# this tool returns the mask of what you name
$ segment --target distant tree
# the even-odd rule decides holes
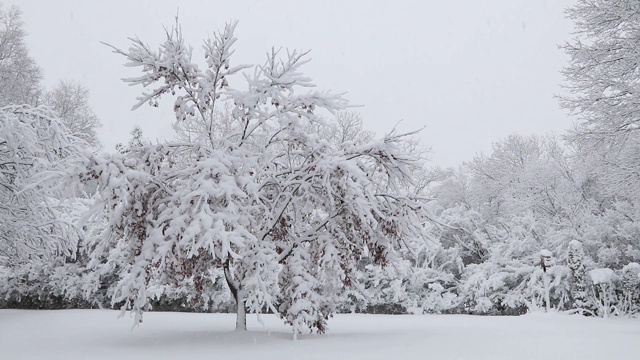
[[[41,71],[29,54],[25,42],[26,34],[22,20],[22,13],[18,7],[13,6],[6,10],[2,8],[0,3],[0,106],[29,104],[36,105],[42,93],[41,86],[42,75]]]
[[[640,33],[637,28],[640,21],[640,6],[636,1],[626,0],[580,0],[567,11],[569,18],[574,21],[577,32],[577,37],[563,46],[570,57],[569,65],[564,69],[568,94],[560,98],[562,106],[572,111],[578,121],[569,138],[576,150],[576,162],[588,163],[582,188],[585,199],[592,203],[591,219],[583,218],[580,232],[592,231],[591,240],[596,234],[605,246],[598,246],[596,259],[602,266],[618,268],[629,262],[640,260],[639,229],[635,224],[640,218],[640,164],[637,160],[640,154],[640,89],[638,79],[640,59]],[[604,226],[599,229],[591,224],[601,222]],[[585,243],[585,252],[594,250]]]
[[[321,129],[319,134],[324,138],[332,142],[332,145],[337,147],[347,145],[351,143],[363,143],[370,142],[375,140],[375,134],[371,131],[365,129],[362,117],[359,113],[349,110],[343,110],[335,113],[335,120],[330,127],[324,126],[324,134]]]
[[[96,148],[100,147],[100,142],[96,133],[96,129],[101,126],[101,122],[93,111],[88,102],[89,96],[89,90],[80,84],[72,81],[61,81],[51,90],[44,95],[44,103],[52,107],[58,116],[64,123],[71,133],[87,142],[91,147]]]
[[[144,104],[159,105],[160,96],[175,95],[174,111],[181,128],[190,130],[176,142],[136,147],[123,154],[96,156],[87,163],[86,178],[96,182],[109,221],[91,256],[121,265],[112,300],[135,312],[137,322],[159,289],[183,284],[186,278],[193,284],[192,299],[217,290],[216,274],[222,274],[237,307],[237,329],[246,329],[245,311],[275,310],[297,333],[308,327],[322,332],[337,305],[337,294],[345,287],[354,286],[356,261],[367,255],[377,264],[386,264],[403,239],[423,233],[423,199],[411,191],[414,170],[419,167],[421,154],[407,154],[404,136],[392,133],[375,142],[365,137],[346,138],[365,131],[360,128],[357,133],[338,131],[341,137],[330,136],[335,123],[323,116],[345,108],[347,102],[335,94],[311,90],[314,85],[300,71],[307,53],[270,51],[265,63],[244,76],[248,86],[242,91],[235,75],[249,66],[231,67],[234,23],[204,43],[206,66],[202,69],[191,60],[191,49],[184,43],[179,25],[167,33],[167,38],[157,51],[135,38],[129,51],[114,50],[127,58],[127,66],[141,68],[143,74],[126,82],[152,88],[140,96],[136,108]]]
[[[134,126],[134,128],[130,132],[131,137],[127,145],[120,143],[116,144],[116,151],[121,154],[125,154],[136,149],[143,147],[150,144],[144,137],[142,129],[138,126]]]
[[[566,81],[567,95],[559,97],[561,105],[572,111],[578,120],[569,137],[584,158],[590,158],[596,181],[605,184],[601,189],[609,199],[625,197],[637,202],[640,188],[639,166],[636,160],[640,154],[640,132],[640,89],[638,81],[640,54],[640,34],[636,26],[640,22],[639,5],[633,0],[581,0],[567,10],[568,17],[575,23],[576,38],[562,46],[571,59],[563,71]]]
[[[557,157],[551,156],[557,147],[556,139],[533,136],[526,137],[514,134],[493,144],[493,151],[488,155],[481,155],[476,157],[470,162],[465,164],[474,178],[471,187],[473,201],[477,204],[482,204],[483,214],[486,218],[517,216],[524,212],[533,211],[547,217],[559,216],[564,211],[562,198],[567,186],[565,177],[556,164]]]
[[[568,18],[573,20],[577,35],[575,39],[565,44],[564,49],[570,57],[569,65],[563,70],[567,83],[568,95],[561,97],[561,105],[573,111],[577,116],[579,121],[574,133],[576,140],[607,146],[624,140],[630,135],[640,129],[640,95],[638,79],[640,52],[640,33],[637,28],[640,21],[639,4],[633,0],[580,0],[567,10]]]
[[[460,166],[459,169],[439,170],[442,176],[441,181],[436,184],[431,191],[436,200],[437,204],[444,209],[459,206],[463,206],[469,209],[472,205],[470,187],[471,182],[470,173]]]

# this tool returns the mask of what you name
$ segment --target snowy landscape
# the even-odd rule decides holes
[[[30,53],[23,13],[18,6],[0,6],[0,359],[169,359],[212,356],[247,358],[372,359],[637,359],[640,355],[640,141],[640,4],[631,0],[578,0],[563,12],[576,31],[557,49],[567,55],[560,94],[548,94],[575,124],[561,134],[510,134],[453,168],[431,163],[432,151],[420,128],[406,130],[397,122],[389,122],[384,132],[376,132],[343,92],[323,88],[323,79],[309,78],[310,51],[268,47],[265,56],[248,63],[237,59],[236,49],[242,49],[241,22],[228,20],[199,42],[193,44],[179,15],[159,30],[160,40],[134,36],[102,44],[103,53],[123,68],[123,84],[138,91],[130,103],[109,106],[157,111],[158,126],[170,126],[165,139],[149,139],[142,127],[130,123],[130,133],[113,148],[103,146],[98,129],[113,123],[93,111],[89,88],[74,79],[46,87],[42,70]]]

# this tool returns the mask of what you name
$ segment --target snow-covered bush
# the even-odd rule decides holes
[[[620,299],[618,309],[621,313],[628,314],[635,314],[640,312],[640,264],[636,263],[629,263],[622,268],[620,279],[622,291],[622,299]]]
[[[599,268],[588,271],[588,274],[593,284],[594,297],[596,300],[596,306],[599,315],[605,318],[609,317],[617,302],[616,293],[616,282],[618,281],[618,277],[612,269],[606,268]]]
[[[515,260],[499,266],[489,263],[469,266],[465,270],[465,274],[461,282],[461,293],[465,295],[464,311],[472,313],[489,314],[520,314],[529,310],[538,310],[545,307],[545,284],[544,280],[545,272],[538,266],[521,264]],[[550,277],[549,285],[550,307],[557,309],[565,309],[569,299],[568,270],[560,266],[554,266],[549,268],[546,274]]]
[[[359,272],[360,283],[364,286],[364,296],[357,311],[363,312],[384,313],[405,313],[414,314],[451,312],[458,304],[458,298],[456,292],[457,280],[454,274],[439,266],[436,259],[431,258],[417,264],[407,259],[399,259],[388,266],[380,267],[370,264]]]

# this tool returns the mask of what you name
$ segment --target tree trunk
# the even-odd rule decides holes
[[[243,292],[239,283],[234,280],[230,268],[228,259],[223,265],[223,268],[227,284],[237,305],[236,312],[237,316],[236,323],[236,331],[247,331],[246,322],[246,299],[244,291]]]
[[[246,300],[243,299],[239,301],[236,298],[237,308],[236,330],[237,331],[245,331],[247,330],[246,321]]]

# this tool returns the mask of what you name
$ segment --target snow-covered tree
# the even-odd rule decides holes
[[[561,105],[572,111],[578,121],[569,138],[583,155],[592,164],[595,181],[601,184],[600,189],[605,196],[604,201],[621,199],[637,203],[640,186],[639,168],[636,160],[640,154],[638,144],[640,139],[639,104],[638,97],[640,93],[638,79],[640,52],[640,33],[637,25],[640,19],[638,2],[628,0],[608,1],[604,0],[580,0],[566,12],[577,30],[575,38],[563,47],[570,57],[570,63],[564,70],[568,95],[561,97]]]
[[[472,161],[466,164],[474,178],[472,182],[474,201],[483,211],[483,215],[488,219],[499,217],[507,217],[531,211],[543,217],[551,218],[561,216],[568,210],[564,197],[572,194],[559,162],[563,159],[562,151],[556,139],[533,136],[524,137],[517,135],[510,136],[493,144],[493,151],[489,156],[482,155],[478,156]]]
[[[60,179],[67,168],[79,160],[82,153],[83,141],[72,136],[61,121],[46,107],[34,107],[24,105],[0,107],[0,203],[0,219],[0,267],[11,269],[5,283],[8,287],[1,289],[4,294],[17,289],[10,284],[25,284],[36,275],[31,271],[19,271],[30,267],[40,270],[47,262],[61,256],[73,257],[82,232],[73,221],[73,204],[64,200],[73,194],[68,192],[73,189],[62,185]]]
[[[473,205],[471,189],[471,174],[462,167],[457,168],[459,169],[439,170],[442,179],[433,188],[431,192],[439,206],[444,209],[460,206],[470,209]]]
[[[68,129],[77,137],[81,138],[94,148],[98,148],[101,145],[96,133],[96,129],[101,126],[101,122],[93,111],[88,102],[89,96],[89,91],[79,83],[71,81],[61,81],[51,90],[44,95],[44,103],[53,108],[58,117],[62,120]]]
[[[1,194],[3,204],[0,210],[2,221],[0,228],[0,261],[7,271],[0,291],[8,301],[26,306],[62,306],[65,301],[73,302],[82,297],[83,246],[82,242],[84,230],[76,225],[86,207],[81,192],[70,193],[75,179],[69,179],[66,188],[56,187],[63,184],[55,171],[62,171],[81,155],[82,147],[90,146],[82,139],[89,139],[70,132],[67,125],[74,125],[69,120],[69,103],[57,102],[60,88],[51,92],[49,108],[33,105],[42,103],[41,71],[29,55],[26,45],[26,34],[20,10],[14,6],[0,9],[0,94],[1,120],[0,140]],[[89,114],[90,110],[86,106],[86,91],[74,85],[78,92],[72,96],[76,105],[84,105],[83,114]]]
[[[570,57],[569,65],[563,70],[568,83],[566,87],[570,94],[561,98],[561,104],[578,115],[579,122],[574,134],[582,141],[609,146],[640,129],[638,78],[640,51],[640,33],[637,25],[640,21],[640,5],[635,0],[580,0],[567,10],[568,18],[574,21],[577,37],[563,46]]]
[[[589,296],[590,292],[590,286],[584,262],[584,258],[585,256],[582,243],[577,240],[572,240],[569,244],[569,248],[567,258],[567,265],[571,271],[572,279],[572,288],[573,308],[578,310],[582,313],[584,310],[591,311],[595,310],[593,306],[593,302]]]
[[[12,6],[7,9],[3,9],[0,3],[0,106],[29,104],[36,105],[42,92],[40,82],[42,78],[41,70],[30,56],[25,42],[26,34],[22,20],[22,13],[18,7]]]
[[[124,81],[151,89],[140,96],[134,109],[144,104],[160,106],[162,96],[176,96],[173,108],[181,128],[192,129],[177,142],[140,146],[121,154],[96,156],[87,163],[83,178],[96,183],[108,221],[107,229],[93,246],[92,258],[105,259],[107,266],[119,267],[112,303],[124,303],[123,309],[134,310],[138,322],[152,298],[160,295],[164,286],[173,286],[190,278],[199,297],[214,288],[214,273],[223,274],[238,311],[237,329],[246,329],[245,311],[260,312],[268,308],[279,313],[286,322],[293,325],[295,335],[306,328],[324,331],[328,317],[335,311],[338,292],[354,284],[356,261],[367,255],[377,264],[387,264],[402,240],[423,233],[423,200],[411,191],[413,172],[420,167],[420,154],[407,154],[404,135],[392,133],[376,141],[330,138],[336,123],[326,117],[347,106],[340,95],[313,90],[313,83],[299,71],[307,61],[306,53],[271,50],[262,66],[231,66],[235,24],[230,24],[203,45],[206,63],[203,68],[192,60],[192,50],[184,42],[179,25],[167,32],[167,38],[157,52],[137,38],[128,51],[113,49],[127,58],[127,66],[142,69],[142,75]],[[237,75],[244,70],[245,88]]]

